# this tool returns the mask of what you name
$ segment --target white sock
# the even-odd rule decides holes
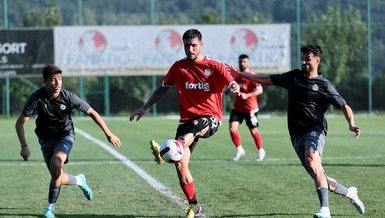
[[[79,176],[75,176],[76,180],[76,185],[81,186],[83,185],[83,181]]]
[[[47,208],[48,209],[52,211],[56,210],[55,209],[55,203],[48,203]]]
[[[320,210],[322,212],[326,212],[330,213],[330,211],[329,207],[321,207]]]

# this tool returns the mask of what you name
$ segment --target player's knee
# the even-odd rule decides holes
[[[329,177],[325,175],[327,179],[328,187],[329,191],[334,192],[336,190],[338,183],[334,178]]]
[[[57,178],[59,177],[61,173],[61,169],[62,165],[61,160],[59,157],[55,156],[51,159],[50,168],[50,172],[52,177]]]

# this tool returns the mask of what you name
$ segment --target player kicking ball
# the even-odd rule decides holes
[[[194,180],[189,169],[189,161],[192,153],[200,138],[208,138],[214,134],[218,129],[221,123],[222,117],[222,91],[227,87],[231,93],[239,95],[239,85],[234,81],[225,64],[212,59],[202,54],[201,50],[203,42],[201,33],[196,29],[189,29],[182,35],[186,57],[178,61],[173,64],[164,78],[161,85],[154,92],[145,104],[132,113],[129,120],[139,120],[150,107],[155,103],[168,91],[171,86],[175,85],[178,91],[179,103],[180,123],[176,131],[175,140],[183,146],[183,155],[180,161],[175,162],[179,183],[188,201],[189,205],[186,217],[192,218],[203,210],[197,200],[194,184]],[[161,156],[160,145],[152,139],[150,142],[156,162],[159,164],[165,163]]]

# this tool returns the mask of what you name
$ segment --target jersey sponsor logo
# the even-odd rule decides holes
[[[312,86],[312,90],[317,91],[319,90],[319,88],[317,84],[315,84]]]
[[[61,103],[60,108],[61,110],[65,110],[66,109],[66,105],[62,104]]]
[[[210,87],[209,83],[192,83],[186,82],[185,85],[186,90],[191,90],[196,89],[206,91],[206,92],[210,90]]]

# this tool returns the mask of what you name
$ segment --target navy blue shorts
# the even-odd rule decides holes
[[[39,138],[39,143],[41,146],[41,150],[46,164],[49,169],[50,167],[50,163],[52,158],[54,154],[60,151],[66,154],[67,156],[65,163],[68,163],[68,159],[75,139],[73,134],[71,134],[58,139],[45,139]]]
[[[310,149],[312,149],[318,151],[322,162],[322,157],[325,144],[325,133],[322,131],[311,131],[307,132],[301,136],[291,136],[291,141],[296,153],[300,160],[303,166],[305,166],[305,152]]]

